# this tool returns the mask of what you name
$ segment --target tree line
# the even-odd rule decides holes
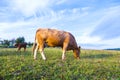
[[[17,37],[19,38],[9,40],[5,39],[6,40],[0,40],[0,47],[3,48],[1,47],[5,48],[10,47],[14,47],[14,44],[19,43],[25,43],[25,39],[24,37]],[[29,42],[26,42],[28,45],[28,46],[32,46],[33,43]]]

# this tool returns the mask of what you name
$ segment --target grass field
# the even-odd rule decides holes
[[[30,47],[26,52],[20,51],[22,52],[17,52],[16,49],[10,48],[12,49],[6,48],[1,48],[0,51],[0,80],[120,80],[120,51],[114,51],[96,50],[82,50],[81,53],[81,59],[79,60],[74,59],[72,51],[68,51],[66,54],[66,60],[64,61],[61,60],[62,50],[57,48],[46,48],[45,50],[45,54],[47,58],[47,60],[46,61],[42,60],[41,56],[39,53],[37,56],[37,60],[33,60],[33,54],[32,56]]]

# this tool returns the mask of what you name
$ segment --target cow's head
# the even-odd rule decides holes
[[[77,48],[73,50],[74,56],[75,58],[80,59],[80,49],[81,47],[80,46],[78,47]]]

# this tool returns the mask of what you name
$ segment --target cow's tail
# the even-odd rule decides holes
[[[36,36],[35,38],[35,43],[34,41],[32,49],[32,53],[33,55],[37,44],[36,41]]]

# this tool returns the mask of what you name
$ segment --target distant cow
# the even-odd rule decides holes
[[[66,59],[65,58],[65,52],[68,50],[73,50],[74,56],[74,57],[79,59],[80,57],[79,58],[80,52],[80,47],[78,47],[76,41],[74,37],[71,33],[63,31],[61,31],[54,29],[43,29],[41,28],[36,31],[35,39],[35,43],[33,45],[33,49],[34,59],[36,59],[36,57],[38,49],[40,50],[42,58],[45,60],[46,60],[46,58],[44,54],[44,45],[47,44],[48,46],[55,47],[62,47],[62,52],[63,50],[62,56],[62,60]]]
[[[24,49],[25,52],[26,50],[27,43],[17,43],[16,42],[15,47],[19,48],[18,49],[19,52],[21,49],[21,48],[25,48]]]

